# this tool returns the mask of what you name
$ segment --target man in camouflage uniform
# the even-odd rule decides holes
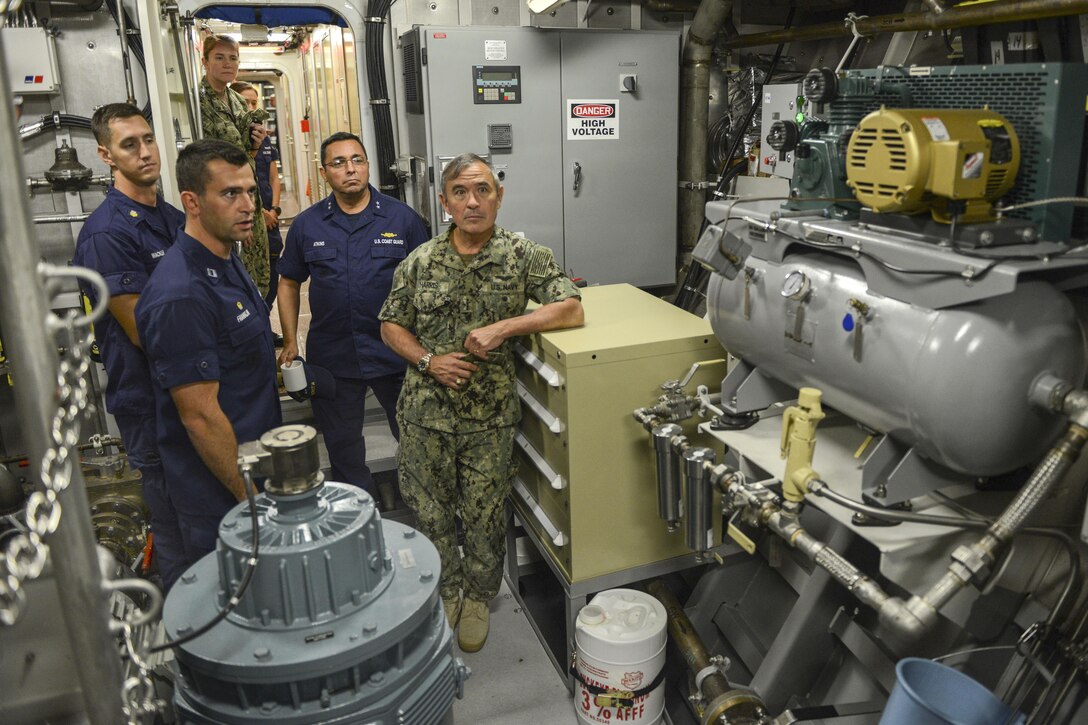
[[[464,651],[477,652],[487,639],[490,603],[500,588],[505,545],[503,510],[513,480],[512,443],[520,411],[510,337],[581,325],[583,312],[578,291],[557,265],[550,250],[494,225],[504,192],[487,162],[472,153],[453,158],[443,171],[440,201],[454,220],[450,230],[414,250],[397,268],[390,294],[379,315],[383,340],[410,364],[397,406],[401,433],[398,462],[402,494],[416,514],[420,529],[437,545],[442,561],[441,592],[450,625],[458,628],[458,643]],[[465,526],[464,557],[458,550],[455,517],[459,514]],[[542,305],[525,315],[529,298]]]
[[[251,158],[250,165],[255,169],[254,154],[268,134],[262,123],[269,115],[262,109],[251,111],[243,97],[228,86],[236,80],[239,64],[239,45],[233,38],[223,35],[205,37],[203,48],[203,63],[205,75],[200,84],[200,106],[203,137],[224,140],[246,152]],[[251,239],[243,240],[241,257],[245,268],[263,296],[267,296],[270,273],[268,254],[268,237],[260,198],[258,194]]]

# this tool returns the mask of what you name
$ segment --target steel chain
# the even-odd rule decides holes
[[[150,677],[150,668],[136,646],[133,626],[126,621],[122,626],[123,639],[128,657],[136,671],[136,675],[126,678],[122,688],[123,710],[129,725],[139,725],[147,721],[145,715],[148,719],[165,709],[166,703],[156,697],[155,687]]]
[[[26,604],[26,592],[23,584],[40,576],[48,559],[48,547],[42,537],[57,531],[63,510],[57,496],[71,484],[74,464],[78,461],[73,452],[79,442],[83,415],[94,408],[87,377],[91,362],[88,354],[92,335],[79,329],[82,315],[73,311],[62,319],[52,316],[47,320],[47,330],[61,332],[61,357],[57,370],[55,397],[57,405],[50,428],[52,445],[43,455],[41,463],[41,480],[44,490],[37,490],[28,498],[25,515],[28,532],[14,537],[0,556],[0,625],[11,626],[17,622]],[[124,643],[136,675],[126,679],[122,686],[123,711],[128,722],[136,725],[153,720],[155,714],[163,710],[165,703],[157,698],[146,662],[138,655],[133,639],[133,628],[127,620],[122,626]]]
[[[0,559],[0,625],[11,626],[18,620],[27,601],[23,583],[40,577],[47,561],[48,547],[43,538],[57,530],[63,510],[57,496],[71,484],[74,462],[73,449],[79,440],[83,413],[91,407],[89,387],[84,377],[90,366],[88,354],[90,334],[82,335],[75,324],[80,315],[71,311],[63,320],[50,319],[49,328],[63,331],[65,343],[57,372],[55,395],[57,404],[51,427],[52,446],[44,453],[41,465],[41,480],[44,490],[36,490],[28,499],[25,514],[28,532],[14,537]]]

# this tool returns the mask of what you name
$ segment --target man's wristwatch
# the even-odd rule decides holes
[[[428,371],[431,360],[434,354],[432,352],[428,352],[419,359],[416,365],[417,368],[420,373],[425,373]]]
[[[274,212],[278,215],[282,214],[282,209],[278,206],[272,206],[271,205],[270,210]]]

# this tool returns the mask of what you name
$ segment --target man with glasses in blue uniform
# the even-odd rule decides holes
[[[215,549],[220,519],[238,502],[246,499],[245,484],[237,466],[238,441],[254,440],[281,423],[272,334],[263,298],[233,248],[252,233],[257,185],[246,152],[229,143],[214,138],[194,142],[180,152],[177,164],[177,178],[187,223],[149,281],[136,309],[137,326],[150,364],[158,416],[158,442],[189,565]]]
[[[358,485],[379,500],[367,461],[363,431],[366,391],[371,390],[385,411],[393,436],[400,439],[395,412],[406,368],[405,362],[382,342],[378,314],[391,286],[394,270],[407,254],[425,242],[428,237],[419,215],[404,203],[382,194],[370,184],[367,154],[359,136],[338,131],[321,144],[321,175],[333,191],[328,197],[300,213],[291,225],[279,265],[278,305],[285,344],[278,360],[282,365],[298,357],[298,322],[301,284],[310,279],[309,298],[312,317],[307,342],[307,363],[329,370],[336,380],[335,399],[312,399],[315,420],[323,434],[332,469],[332,480]]]
[[[88,217],[79,234],[73,264],[96,270],[106,281],[109,291],[108,312],[96,326],[95,334],[107,375],[106,408],[115,418],[131,466],[141,472],[143,496],[150,511],[153,540],[153,553],[164,588],[168,590],[184,569],[180,534],[167,490],[155,436],[155,409],[151,378],[136,327],[134,309],[150,277],[186,220],[183,213],[163,200],[157,189],[162,164],[154,133],[138,108],[128,103],[110,103],[99,108],[92,117],[92,129],[98,144],[98,154],[114,173],[114,185],[107,190],[105,201]],[[85,290],[89,298],[97,304],[94,289]]]

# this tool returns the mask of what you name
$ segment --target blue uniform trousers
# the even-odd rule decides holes
[[[166,593],[187,567],[182,534],[178,525],[177,514],[170,500],[162,464],[155,441],[155,428],[148,424],[149,417],[131,414],[120,414],[115,417],[131,466],[141,472],[143,497],[150,511],[151,525],[153,537],[153,557],[157,564],[164,589]]]
[[[208,554],[216,550],[219,526],[228,509],[214,515],[201,515],[179,512],[178,521],[184,549],[184,554],[187,562],[195,563]]]
[[[360,486],[378,500],[377,493],[371,472],[366,463],[366,444],[362,433],[365,414],[365,401],[368,389],[373,390],[375,397],[385,411],[393,435],[398,441],[400,432],[395,418],[397,402],[405,375],[400,374],[369,379],[336,378],[336,395],[334,400],[313,397],[312,404],[316,423],[323,434],[331,465],[331,480]]]
[[[269,245],[269,288],[264,300],[271,311],[276,298],[278,281],[279,277],[278,270],[278,263],[284,247],[281,233],[278,227],[268,229]]]

